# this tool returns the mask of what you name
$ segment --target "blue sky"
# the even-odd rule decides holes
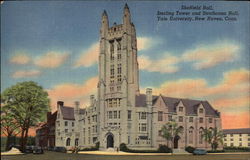
[[[128,1],[134,25],[135,23],[138,40],[138,57],[140,68],[140,80],[141,92],[147,87],[155,88],[155,94],[161,93],[168,96],[178,96],[186,98],[207,99],[220,111],[231,114],[238,106],[240,114],[246,113],[249,101],[240,106],[224,105],[232,97],[243,98],[249,96],[249,92],[237,93],[243,90],[220,88],[234,77],[249,76],[249,2],[191,2],[187,1],[179,2],[148,1],[140,2],[134,2]],[[88,88],[87,84],[95,84],[98,71],[97,61],[92,57],[96,57],[96,47],[98,43],[101,15],[105,8],[108,14],[110,26],[115,22],[119,24],[122,23],[123,8],[126,1],[95,2],[85,1],[73,1],[69,2],[63,1],[9,1],[1,4],[1,91],[19,82],[30,80],[35,81],[49,91],[50,95],[54,102],[56,98],[64,100],[70,104],[75,100],[80,99],[85,104],[89,94],[96,94],[95,85],[91,86],[89,90],[83,93],[84,87]],[[178,11],[182,5],[212,5],[215,11],[238,11],[237,21],[230,22],[226,21],[209,21],[201,22],[196,21],[190,22],[157,21],[157,11]],[[58,94],[62,92],[66,93],[66,87],[72,89],[72,94],[65,96]],[[241,79],[233,84],[244,83],[243,89],[247,89],[250,85]],[[173,86],[184,87],[183,91],[176,91]],[[208,93],[196,94],[202,89],[211,91]],[[192,88],[184,88],[194,83],[198,85]]]

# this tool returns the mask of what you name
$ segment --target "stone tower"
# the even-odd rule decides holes
[[[131,17],[129,9],[126,3],[123,12],[123,23],[118,25],[115,23],[110,28],[107,14],[105,10],[102,15],[100,34],[100,42],[99,65],[98,101],[99,122],[100,148],[118,147],[120,143],[128,143],[129,132],[127,131],[129,118],[133,113],[132,109],[135,105],[135,95],[139,93],[138,71],[137,52],[137,46],[136,33],[134,25],[131,21]]]

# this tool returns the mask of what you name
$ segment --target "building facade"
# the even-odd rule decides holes
[[[137,57],[137,47],[136,30],[134,25],[131,20],[131,15],[128,7],[126,4],[123,11],[122,24],[115,24],[109,27],[109,20],[106,11],[103,12],[101,21],[100,38],[99,69],[99,77],[97,98],[90,96],[90,107],[83,109],[79,109],[79,103],[77,102],[74,108],[65,107],[62,102],[58,102],[58,110],[56,126],[56,145],[69,147],[76,146],[80,146],[85,147],[94,146],[96,142],[100,142],[100,149],[114,148],[118,148],[121,143],[125,143],[128,147],[136,149],[157,149],[162,143],[167,145],[167,141],[161,136],[161,127],[169,121],[176,121],[179,126],[183,128],[183,132],[180,137],[175,139],[174,148],[179,148],[183,149],[187,146],[192,146],[200,148],[205,148],[210,147],[201,137],[203,128],[221,128],[221,124],[220,113],[214,109],[207,101],[203,101],[168,97],[161,95],[153,95],[153,90],[148,88],[145,93],[140,93],[139,86],[139,73]]]
[[[224,146],[227,147],[250,147],[250,128],[243,128],[239,129],[227,129],[223,130],[224,138]]]
[[[57,118],[57,112],[54,112],[53,114],[50,112],[48,112],[47,115],[47,122],[40,125],[36,130],[36,135],[35,139],[36,141],[36,145],[40,146],[44,148],[50,147],[54,147],[55,145],[55,132],[56,134],[55,127],[55,122]]]

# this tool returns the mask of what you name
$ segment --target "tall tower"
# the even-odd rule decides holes
[[[139,93],[138,71],[137,52],[137,48],[136,33],[134,25],[131,21],[131,17],[129,9],[126,3],[123,12],[123,23],[118,25],[114,22],[113,26],[109,27],[109,22],[107,14],[105,10],[102,15],[102,19],[100,33],[100,42],[99,65],[98,101],[99,123],[100,142],[102,146],[102,140],[103,142],[103,147],[107,147],[106,144],[108,140],[106,139],[108,134],[112,134],[114,143],[114,145],[128,142],[128,123],[129,115],[127,115],[132,113],[132,109],[135,105],[135,95]],[[118,138],[115,134],[119,134]]]

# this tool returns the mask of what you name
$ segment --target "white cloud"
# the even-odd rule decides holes
[[[237,54],[240,48],[239,46],[232,43],[227,42],[223,42],[221,43],[217,43],[209,45],[200,45],[192,49],[185,52],[182,57],[183,60],[186,61],[194,62],[193,67],[198,70],[203,69],[210,68],[215,66],[221,63],[225,62],[229,62],[234,60],[237,58]]]
[[[56,68],[62,65],[68,58],[69,54],[65,52],[61,53],[62,52],[58,52],[50,51],[52,52],[48,52],[41,56],[36,58],[34,61],[34,64],[40,67],[47,68]]]
[[[17,54],[12,57],[11,56],[10,63],[24,65],[24,64],[28,64],[30,62],[30,58],[24,53],[21,53]]]
[[[82,66],[85,67],[89,67],[94,64],[96,64],[98,60],[99,50],[99,43],[97,42],[93,44],[86,50],[81,54],[79,59],[76,62],[74,66],[74,67],[78,67]]]
[[[141,70],[145,70],[151,72],[169,73],[174,73],[178,71],[179,69],[177,65],[178,64],[180,60],[176,57],[169,54],[163,54],[164,56],[162,58],[158,59],[151,59],[150,57],[146,56],[139,56],[138,59],[139,67]]]
[[[12,74],[12,77],[15,78],[19,78],[32,77],[36,77],[40,75],[42,73],[38,70],[30,70],[24,71],[26,70],[19,70],[21,71],[17,71]]]

